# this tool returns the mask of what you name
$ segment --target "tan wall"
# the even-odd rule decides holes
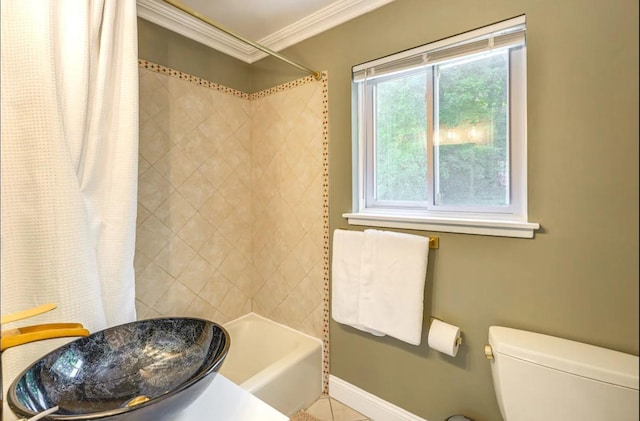
[[[319,338],[323,338],[324,267],[323,154],[326,140],[323,135],[323,82],[304,80],[251,96],[157,65],[143,62],[140,72],[140,132],[137,237],[135,259],[138,318],[176,315],[208,318],[223,323],[253,311]]]
[[[432,314],[461,327],[466,341],[455,360],[427,349],[426,344],[416,347],[391,339],[377,338],[334,323],[330,325],[332,374],[431,421],[439,421],[452,414],[464,413],[478,421],[500,420],[488,364],[483,355],[489,325],[496,324],[532,330],[638,354],[638,3],[634,0],[597,1],[513,0],[458,1],[399,0],[288,49],[282,53],[306,65],[329,70],[330,229],[349,227],[341,214],[351,210],[351,145],[350,66],[521,14],[527,15],[529,218],[543,226],[532,240],[440,233],[440,248],[430,254],[425,302],[425,320]],[[252,76],[254,91],[286,79],[296,74],[270,58],[255,64]]]
[[[177,70],[244,92],[250,92],[251,76],[251,68],[249,64],[217,51],[197,42],[168,30],[160,26],[138,17],[138,57]]]

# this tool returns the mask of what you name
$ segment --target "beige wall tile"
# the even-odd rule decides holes
[[[172,284],[158,300],[153,308],[164,316],[185,316],[187,310],[195,297],[195,294],[188,288],[179,282],[177,281]]]
[[[139,134],[139,138],[143,138],[147,141],[139,143],[139,152],[141,156],[151,164],[155,163],[169,151],[172,145],[169,137],[162,128],[163,128],[163,122],[161,119],[152,118],[140,122]]]
[[[168,150],[159,160],[155,162],[154,166],[159,173],[175,188],[177,188],[185,182],[193,173],[197,167],[187,156],[181,148],[174,144],[171,144]]]
[[[137,275],[136,280],[136,298],[146,305],[155,310],[157,302],[162,295],[167,291],[174,282],[174,278],[156,264],[152,262],[145,269],[142,273]]]
[[[135,304],[136,311],[138,320],[140,320],[152,318],[161,317],[161,314],[157,311],[141,302],[141,301],[136,299]]]
[[[215,321],[221,323],[220,321],[215,318],[216,309],[212,306],[205,300],[199,296],[195,296],[192,302],[185,312],[186,316],[191,317],[201,318]]]
[[[196,254],[194,250],[176,235],[173,235],[165,247],[158,253],[154,259],[155,263],[162,268],[174,278],[177,278],[183,271]]]
[[[157,254],[169,241],[171,234],[171,230],[165,225],[153,214],[150,214],[145,220],[136,230],[136,252],[141,252],[146,256],[153,259]]]
[[[179,277],[178,280],[196,294],[199,294],[205,286],[211,282],[215,273],[214,268],[205,260],[200,255],[196,255],[189,263]]]
[[[158,219],[174,233],[178,233],[183,227],[198,211],[183,197],[181,193],[174,190],[164,202],[159,205],[154,214]]]
[[[222,323],[254,311],[317,337],[322,338],[322,115],[320,83],[308,83],[259,96],[251,100],[142,68],[140,72],[140,160],[138,225],[136,247],[136,289],[139,318],[161,315],[184,315],[207,318]]]
[[[204,218],[200,212],[195,212],[178,233],[178,234],[185,242],[195,250],[199,251],[214,232],[214,228],[210,222],[205,218]]]
[[[175,191],[169,182],[152,166],[140,176],[138,188],[138,202],[151,212],[155,212],[160,205]]]
[[[208,281],[202,287],[198,295],[201,297],[216,309],[220,308],[225,298],[233,285],[222,275],[214,273]]]
[[[237,318],[251,311],[251,299],[235,286],[232,286],[220,306],[219,311],[233,319]]]
[[[177,189],[189,203],[197,209],[201,208],[215,191],[214,187],[210,184],[202,172],[197,170]]]

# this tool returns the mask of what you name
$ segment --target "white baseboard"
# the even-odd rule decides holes
[[[356,410],[374,421],[428,421],[407,411],[361,389],[337,377],[329,375],[329,396]]]

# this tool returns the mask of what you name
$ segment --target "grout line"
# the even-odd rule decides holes
[[[333,406],[332,401],[334,400],[330,397],[328,397],[329,401],[329,406],[331,414],[332,421],[335,421],[335,417],[333,411]]]

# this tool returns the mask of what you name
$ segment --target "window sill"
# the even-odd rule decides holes
[[[535,230],[541,228],[538,223],[518,221],[465,218],[430,217],[415,215],[395,215],[375,212],[377,213],[346,213],[341,216],[347,218],[349,224],[379,227],[408,229],[441,232],[445,232],[507,237],[524,238],[533,238]]]

